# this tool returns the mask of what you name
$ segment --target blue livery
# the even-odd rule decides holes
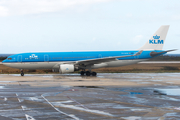
[[[92,71],[92,69],[94,69],[106,67],[116,67],[134,64],[163,54],[174,50],[170,50],[166,51],[162,50],[169,27],[170,26],[166,25],[160,27],[146,43],[146,44],[137,50],[127,51],[95,51],[73,52],[45,52],[23,53],[10,56],[5,60],[2,63],[7,66],[14,68],[22,69],[21,70],[21,76],[24,76],[23,69],[52,69],[55,71],[60,71],[58,72],[62,74],[65,73],[71,73],[75,71],[82,70],[80,73],[81,75],[85,75],[84,74],[88,76],[93,75],[91,76],[96,76],[97,73]]]

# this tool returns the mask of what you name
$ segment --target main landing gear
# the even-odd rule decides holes
[[[19,70],[21,71],[21,76],[25,76],[24,75],[23,69]]]
[[[95,72],[86,71],[82,71],[80,72],[81,76],[85,76],[84,75],[88,76],[93,75],[91,76],[96,76],[98,74]]]

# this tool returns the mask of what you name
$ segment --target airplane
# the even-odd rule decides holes
[[[166,51],[162,50],[169,27],[169,25],[162,25],[150,38],[142,47],[137,50],[127,51],[93,51],[71,52],[43,52],[23,53],[17,54],[10,56],[2,62],[5,65],[9,67],[16,68],[21,70],[21,76],[25,76],[23,70],[26,69],[53,69],[58,70],[60,74],[69,73],[74,73],[72,72],[77,71],[81,70],[80,74],[83,76],[84,75],[89,76],[91,75],[96,77],[97,73],[90,70],[94,69],[106,67],[116,67],[129,65],[138,63],[139,62],[144,61],[157,56],[162,55],[175,50],[168,50]]]

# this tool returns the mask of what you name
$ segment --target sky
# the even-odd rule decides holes
[[[170,53],[180,54],[180,0],[0,0],[0,54],[9,53],[11,54],[29,52],[46,52],[81,51],[88,51],[103,50],[107,51],[136,50],[145,44],[161,25],[170,25],[163,50],[177,49],[179,50]]]

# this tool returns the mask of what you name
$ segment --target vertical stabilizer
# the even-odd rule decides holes
[[[163,46],[165,42],[165,40],[169,27],[169,25],[164,25],[160,27],[152,36],[146,43],[145,45],[138,49],[141,50],[162,50]]]

